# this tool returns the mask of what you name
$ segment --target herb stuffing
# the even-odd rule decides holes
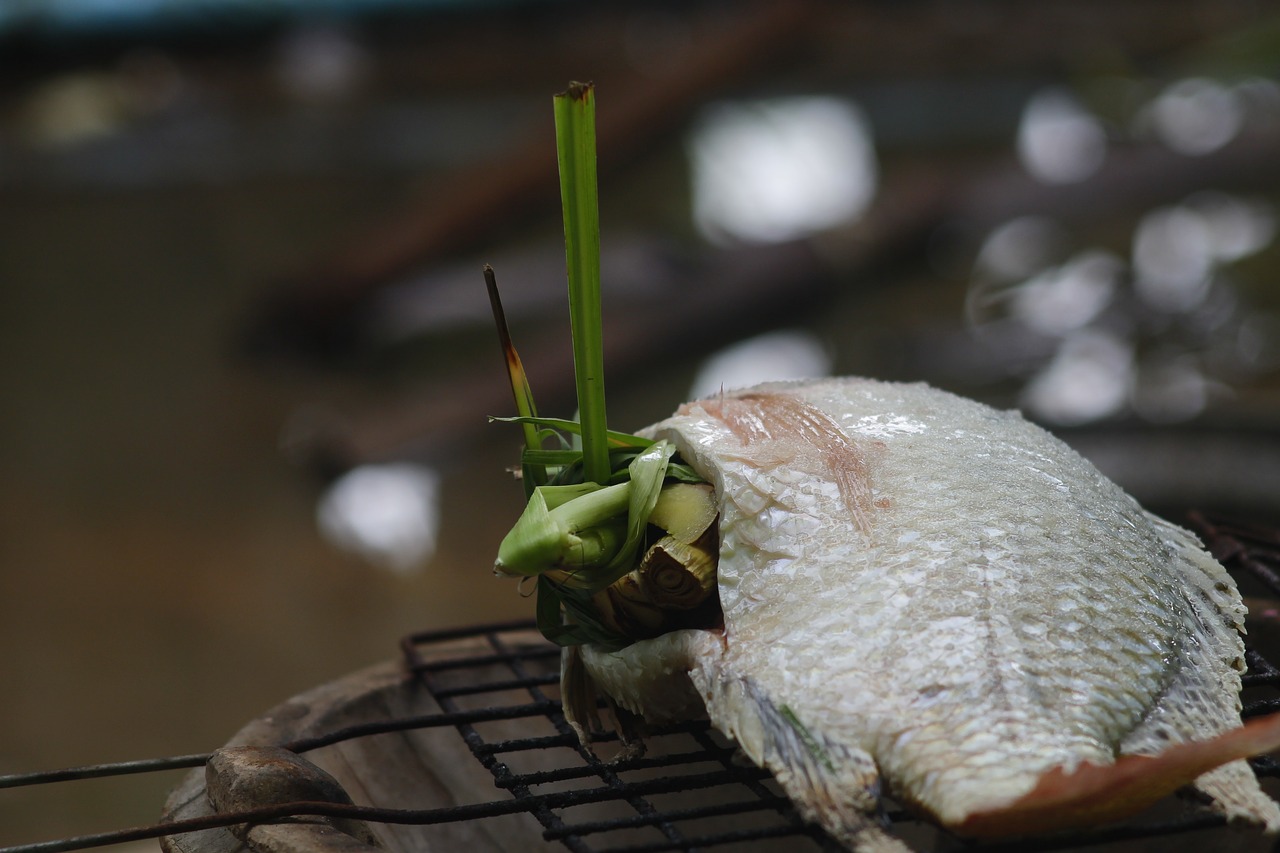
[[[711,486],[677,456],[670,442],[609,430],[606,425],[600,285],[600,246],[596,172],[594,86],[577,82],[553,99],[565,239],[578,418],[572,420],[541,417],[536,410],[530,384],[507,328],[493,269],[485,267],[485,277],[518,415],[492,420],[520,424],[525,435],[520,468],[528,504],[500,545],[494,571],[502,575],[536,579],[538,629],[549,639],[564,646],[589,643],[611,650],[682,627],[706,627],[720,620],[716,588],[716,510]]]

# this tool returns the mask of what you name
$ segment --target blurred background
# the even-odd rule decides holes
[[[927,382],[1025,412],[1065,437],[1154,508],[1175,518],[1194,507],[1280,521],[1280,14],[1266,4],[1228,0],[787,3],[374,0],[8,0],[0,12],[0,774],[212,750],[248,720],[300,691],[393,656],[405,632],[532,615],[531,602],[489,572],[496,544],[521,509],[517,430],[485,421],[513,410],[479,271],[492,263],[542,412],[569,415],[573,405],[550,97],[573,79],[596,82],[611,424],[627,430],[661,418],[690,396],[762,378],[842,373]],[[0,792],[0,845],[152,822],[179,774]]]

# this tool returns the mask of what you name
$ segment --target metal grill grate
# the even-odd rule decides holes
[[[264,824],[302,815],[353,817],[372,823],[437,827],[531,815],[541,826],[544,840],[579,853],[652,853],[675,850],[840,850],[822,831],[801,821],[765,771],[737,760],[735,748],[703,721],[652,730],[646,756],[611,763],[582,748],[562,716],[558,699],[559,650],[536,636],[527,621],[412,635],[401,642],[408,683],[429,696],[430,713],[397,715],[329,729],[283,744],[297,753],[323,751],[390,733],[423,732],[466,746],[451,754],[475,761],[501,793],[455,806],[420,801],[417,789],[403,792],[415,807],[355,806],[326,803],[285,804],[231,814],[215,814],[205,801],[197,810],[178,808],[160,825],[0,849],[0,853],[50,853],[144,838],[155,838],[257,820]],[[1195,513],[1190,522],[1252,599],[1251,638],[1243,693],[1245,717],[1280,711],[1278,652],[1269,646],[1280,622],[1280,528],[1236,523]],[[897,833],[929,848],[993,851],[1059,850],[1155,839],[1164,849],[1170,835],[1194,832],[1196,844],[1214,843],[1213,833],[1226,833],[1221,819],[1195,808],[1177,806],[1107,829],[1041,839],[1031,848],[1025,842],[966,845],[893,809],[887,814]],[[0,788],[202,765],[210,755],[194,755],[0,778]],[[1266,756],[1252,762],[1263,779],[1280,777],[1280,762]],[[598,745],[602,753],[616,748],[616,740],[606,735]]]
[[[786,837],[810,841],[809,849],[842,849],[796,816],[788,800],[776,790],[767,771],[735,760],[736,750],[703,721],[655,729],[648,740],[657,747],[644,757],[612,763],[582,749],[551,695],[558,693],[559,650],[552,646],[532,648],[512,644],[509,633],[533,628],[530,623],[481,629],[467,635],[483,637],[493,651],[485,654],[428,659],[423,649],[461,636],[459,632],[418,634],[403,643],[410,669],[426,685],[445,712],[461,715],[458,731],[477,760],[493,775],[495,786],[506,791],[542,824],[546,840],[559,840],[572,851],[607,850],[630,853],[697,849]],[[487,711],[495,709],[492,698],[513,689],[528,690],[532,702],[526,706],[530,727],[543,726],[554,732],[544,736],[505,740],[488,740],[476,721],[466,720],[468,703]],[[631,814],[605,820],[575,820],[573,806],[601,803],[623,804]],[[690,807],[673,807],[660,802],[673,796],[685,799],[693,792],[712,793],[708,803]],[[476,670],[490,670],[496,664],[509,668],[511,678],[475,680]],[[599,745],[605,749],[614,736],[603,736]],[[735,826],[730,829],[715,829],[717,823]],[[568,782],[572,788],[549,791]]]

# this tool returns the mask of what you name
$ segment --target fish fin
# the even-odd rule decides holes
[[[718,632],[699,629],[683,629],[634,643],[620,650],[608,651],[589,645],[578,647],[583,669],[597,690],[609,698],[618,707],[655,725],[702,717],[702,703],[687,674],[695,661],[718,657],[724,647]]]
[[[858,853],[904,853],[911,849],[887,830],[880,799],[880,776],[875,762],[867,752],[833,740],[805,725],[802,715],[784,703],[775,703],[752,679],[727,676],[717,667],[695,667],[689,674],[707,705],[708,714],[715,726],[736,740],[744,754],[758,765],[768,769],[804,819],[822,826],[832,837]]]
[[[1184,666],[1142,722],[1120,745],[1120,754],[1159,756],[1174,742],[1202,740],[1213,734],[1231,731],[1239,725],[1239,673],[1245,669],[1244,649],[1239,635],[1244,632],[1246,609],[1235,585],[1221,564],[1211,557],[1191,533],[1150,514],[1149,519],[1179,556],[1170,565],[1181,577],[1187,600],[1206,641],[1188,647],[1187,652],[1197,654],[1194,662]],[[1280,831],[1280,806],[1262,791],[1254,774],[1245,761],[1236,760],[1202,774],[1191,786],[1210,799],[1210,807],[1232,820],[1241,820],[1265,826],[1270,833]]]
[[[563,711],[566,721],[583,747],[590,751],[591,733],[602,729],[597,707],[598,692],[594,681],[586,669],[582,660],[580,646],[568,645],[561,648],[561,662],[560,685]]]
[[[1210,798],[1210,808],[1226,817],[1230,821],[1241,821],[1261,825],[1269,835],[1280,833],[1280,805],[1262,790],[1252,769],[1245,760],[1236,760],[1201,775],[1193,782],[1193,788]]]
[[[1224,567],[1206,551],[1201,542],[1190,532],[1150,513],[1145,513],[1146,517],[1175,551],[1178,557],[1170,562],[1170,568],[1182,577],[1189,601],[1206,625],[1206,630],[1223,644],[1222,648],[1239,645],[1239,635],[1246,634],[1245,622],[1247,611],[1236,584]],[[1233,669],[1243,672],[1245,665],[1241,649],[1240,657],[1230,662]]]
[[[1118,752],[1123,755],[1160,757],[1174,744],[1201,741],[1236,730],[1239,724],[1238,676],[1220,655],[1216,661],[1211,657],[1197,665],[1184,668],[1166,689],[1143,721],[1121,742]],[[1208,797],[1210,807],[1228,818],[1262,825],[1273,832],[1280,828],[1280,806],[1262,791],[1256,777],[1246,762],[1237,759],[1202,774],[1192,782],[1192,787]]]
[[[716,728],[735,739],[748,759],[772,772],[803,818],[816,823],[855,853],[909,853],[910,848],[886,830],[881,808],[879,771],[870,755],[808,728],[801,713],[773,700],[753,680],[739,677],[725,661],[723,635],[714,631],[687,630],[674,632],[609,653],[584,645],[578,654],[565,657],[563,674],[571,692],[579,691],[583,680],[609,697],[619,711],[628,710],[653,722],[695,717],[690,702],[702,705]],[[572,709],[572,718],[585,722],[589,711],[581,706]]]
[[[1070,771],[1058,766],[1044,773],[1031,791],[1003,807],[972,813],[953,829],[962,834],[984,837],[1029,834],[1120,819],[1140,810],[1189,783],[1221,803],[1220,807],[1226,814],[1266,824],[1268,831],[1275,831],[1272,814],[1258,812],[1255,797],[1241,794],[1239,770],[1222,771],[1223,766],[1247,757],[1280,748],[1280,713],[1256,720],[1209,739],[1171,745],[1157,756],[1125,755],[1109,766],[1085,762]]]

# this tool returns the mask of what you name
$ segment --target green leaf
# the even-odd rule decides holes
[[[631,474],[628,513],[627,539],[614,557],[607,565],[600,589],[612,583],[632,568],[636,561],[650,515],[659,497],[670,458],[674,452],[674,446],[666,440],[657,443],[634,459],[629,468]]]
[[[667,479],[687,483],[704,483],[707,481],[695,471],[692,467],[685,463],[681,462],[672,461],[667,468],[666,475]]]
[[[557,586],[549,579],[544,576],[540,576],[537,581],[536,594],[537,598],[536,607],[536,621],[539,631],[548,639],[554,642],[566,632],[563,624],[561,600]]]
[[[569,533],[551,513],[540,488],[535,489],[519,519],[500,543],[494,570],[510,575],[536,575],[555,565],[570,544]]]
[[[523,453],[521,461],[527,460],[544,466],[550,474],[549,484],[558,485],[576,484],[584,482],[581,451],[543,450]],[[613,485],[630,480],[629,465],[634,458],[645,449],[637,447],[616,447],[610,449],[609,458],[612,472],[608,484]]]
[[[582,455],[580,451],[568,450],[538,450],[522,452],[522,462],[534,463],[559,468],[570,466],[581,461]],[[620,468],[626,468],[634,456],[643,448],[610,448],[610,455],[611,470],[615,472]]]
[[[549,640],[562,646],[586,644],[596,644],[607,650],[618,650],[629,644],[630,640],[607,629],[599,620],[590,599],[590,594],[580,590],[572,590],[554,582],[549,578],[543,576],[538,578],[537,591],[536,620],[539,631]],[[565,622],[566,613],[570,620]]]
[[[577,421],[566,419],[532,416],[503,417],[489,416],[488,421],[493,422],[523,424],[527,423],[565,432],[575,435],[580,435],[583,430],[582,424]],[[610,430],[606,430],[605,435],[608,443],[613,445],[646,448],[654,444],[653,440],[627,433]]]
[[[593,483],[577,483],[561,485],[550,485],[539,488],[538,491],[544,500],[548,510],[553,510],[570,502],[575,499],[600,490],[602,487]]]
[[[580,414],[585,477],[603,485],[610,477],[607,451],[600,278],[600,242],[597,182],[594,87],[590,84],[571,83],[568,91],[554,97],[554,112],[568,276],[571,325],[577,396]]]
[[[627,530],[625,519],[619,517],[584,528],[574,535],[570,546],[560,558],[560,567],[569,573],[564,585],[576,588],[581,587],[595,591],[598,587],[594,578],[596,568],[610,563],[624,543]]]
[[[527,375],[509,332],[496,283],[496,277],[492,267],[487,264],[482,269],[498,334],[504,357],[517,411],[523,417],[536,417],[537,413]],[[546,483],[548,479],[547,471],[542,466],[525,461],[522,465],[522,476],[527,498],[535,487]],[[538,433],[533,423],[523,423],[526,450],[541,449],[543,436]]]
[[[495,569],[503,574],[531,576],[559,567],[577,570],[610,563],[623,539],[617,535],[608,523],[624,515],[629,505],[630,482],[605,487],[589,484],[537,487],[531,496],[522,515],[500,543]]]

